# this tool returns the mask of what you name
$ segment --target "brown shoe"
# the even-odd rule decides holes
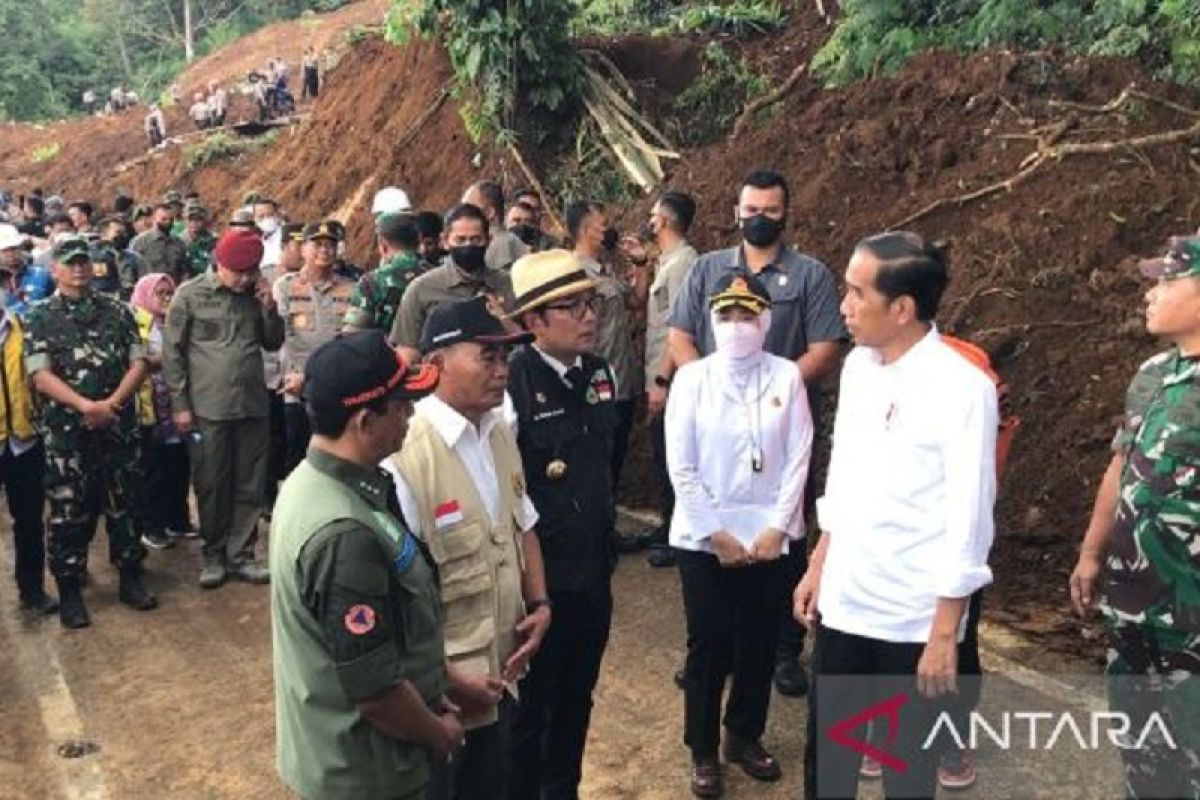
[[[783,773],[776,758],[757,741],[748,741],[729,734],[725,742],[725,758],[728,763],[740,765],[745,773],[756,780],[770,782],[779,780]]]
[[[719,798],[723,792],[723,778],[720,763],[716,758],[695,758],[693,762],[690,785],[692,793],[698,798]]]

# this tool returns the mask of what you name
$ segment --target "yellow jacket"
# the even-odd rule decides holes
[[[153,426],[156,422],[153,400],[153,379],[148,375],[143,381],[138,390],[137,397],[139,424],[143,426]],[[150,338],[154,323],[154,316],[143,308],[133,308],[134,314],[137,323],[140,340],[148,350],[150,346]]]
[[[6,444],[10,435],[22,439],[29,439],[35,436],[32,420],[32,400],[23,361],[23,330],[16,314],[8,313],[7,333],[4,337],[2,347],[2,366],[0,373],[0,444]]]

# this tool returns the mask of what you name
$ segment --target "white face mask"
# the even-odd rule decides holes
[[[765,340],[765,326],[761,325],[761,319],[756,321],[718,321],[714,326],[714,335],[717,351],[736,359],[741,359],[761,351]]]
[[[257,227],[261,230],[264,235],[269,236],[273,235],[280,228],[280,220],[276,217],[265,217],[257,223]]]

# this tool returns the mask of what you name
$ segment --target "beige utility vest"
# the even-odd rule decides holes
[[[445,651],[450,662],[467,675],[500,678],[505,663],[517,647],[515,627],[525,615],[522,588],[524,561],[521,539],[526,528],[521,500],[525,493],[523,465],[509,426],[497,423],[488,438],[498,483],[498,521],[494,524],[469,473],[432,424],[419,414],[412,419],[402,449],[391,458],[414,496],[420,510],[420,520],[407,520],[426,544],[440,572],[440,588],[444,611]],[[487,714],[463,718],[466,729],[480,728],[498,720],[495,710]]]

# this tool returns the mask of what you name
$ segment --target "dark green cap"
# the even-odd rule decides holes
[[[84,238],[76,236],[68,236],[61,239],[54,244],[52,254],[55,261],[62,263],[67,263],[81,256],[91,259],[91,251],[88,243]]]

